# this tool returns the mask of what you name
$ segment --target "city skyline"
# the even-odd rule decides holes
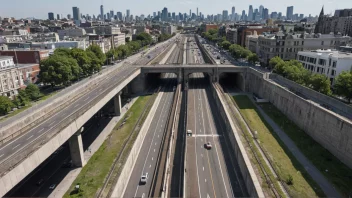
[[[107,0],[102,4],[106,10],[114,10],[114,12],[121,12],[126,15],[126,9],[130,9],[132,15],[139,15],[143,14],[147,16],[163,9],[163,7],[167,7],[170,12],[176,12],[187,13],[191,9],[195,14],[197,9],[205,15],[210,14],[216,14],[221,13],[226,9],[230,14],[233,6],[236,8],[236,13],[240,15],[242,10],[245,10],[247,15],[249,6],[252,5],[254,10],[262,5],[266,8],[268,8],[270,13],[274,11],[281,12],[286,16],[286,10],[288,6],[294,6],[294,13],[307,15],[311,14],[313,16],[319,15],[322,6],[324,6],[327,14],[333,14],[335,9],[349,8],[348,0],[322,0],[318,2],[311,0],[302,1],[302,3],[285,1],[281,1],[281,3],[267,2],[262,2],[258,0],[254,0],[247,4],[241,4],[236,1],[226,1],[224,0],[215,4],[209,0],[191,0],[169,1],[164,2],[160,0],[153,0],[154,3],[150,3],[150,1],[141,7],[136,7],[136,1],[126,2],[122,5],[113,0]],[[101,2],[87,3],[82,0],[77,0],[72,5],[72,1],[64,0],[57,2],[51,2],[49,3],[43,0],[32,0],[30,4],[27,5],[27,1],[21,0],[13,0],[11,4],[2,5],[0,9],[1,17],[8,17],[23,18],[32,17],[42,19],[47,19],[49,12],[65,16],[68,14],[72,14],[72,7],[77,7],[80,9],[80,13],[85,14],[96,15],[100,14],[100,10]],[[38,9],[29,9],[27,9],[35,5]],[[17,3],[22,4],[20,5],[26,4],[25,6],[17,7]],[[158,7],[154,7],[156,3]]]

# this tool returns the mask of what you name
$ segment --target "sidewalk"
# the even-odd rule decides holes
[[[263,116],[266,122],[272,127],[274,131],[280,138],[290,151],[300,163],[302,165],[303,165],[307,172],[313,179],[321,188],[324,192],[327,197],[342,197],[339,193],[332,185],[322,174],[301,152],[297,146],[295,144],[288,136],[284,131],[282,131],[280,127],[264,112],[262,108],[255,103],[252,98],[249,94],[246,94],[257,108],[262,116]]]
[[[135,102],[138,98],[139,97],[136,97],[131,100],[131,102],[122,107],[120,116],[113,117],[111,120],[103,130],[100,134],[89,147],[90,151],[88,150],[84,151],[84,156],[87,163],[92,156],[100,147],[104,142],[107,136],[111,133],[113,129],[120,120],[124,116],[128,109],[126,107],[130,108]],[[64,195],[70,187],[79,174],[81,172],[82,168],[77,168],[72,170],[65,176],[65,177],[57,186],[48,197],[63,197]]]

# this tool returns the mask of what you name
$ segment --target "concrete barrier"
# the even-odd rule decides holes
[[[144,122],[142,127],[135,141],[128,157],[124,165],[120,175],[112,193],[111,196],[112,197],[116,198],[123,197],[125,191],[127,186],[135,164],[136,162],[145,137],[151,124],[153,118],[156,112],[157,108],[164,93],[160,92],[157,97],[145,121]]]
[[[131,81],[140,74],[140,70],[136,70],[125,80],[113,89],[105,94],[107,95],[97,95],[95,99],[96,103],[93,105],[84,106],[80,109],[68,115],[66,119],[58,123],[53,130],[54,131],[48,133],[42,140],[37,142],[34,150],[21,150],[18,155],[24,155],[25,158],[14,164],[9,164],[10,162],[5,162],[1,164],[1,169],[2,173],[0,179],[0,189],[0,197],[3,196],[30,173],[37,167],[54,152],[74,134],[96,113],[118,93]]]
[[[349,167],[352,168],[352,121],[333,112],[309,100],[307,100],[296,94],[284,87],[268,79],[268,76],[260,73],[252,68],[247,68],[247,76],[246,80],[248,91],[254,93],[263,98],[268,100],[299,127],[309,135],[316,141]],[[305,88],[301,88],[302,91]]]
[[[247,191],[250,197],[265,197],[259,181],[255,173],[245,149],[240,139],[240,135],[237,130],[233,121],[231,118],[231,114],[222,95],[219,91],[214,83],[211,83],[212,87],[212,93],[221,116],[225,123],[226,132],[228,133],[230,144],[235,152],[235,158],[239,166],[242,177],[244,180]]]
[[[91,79],[87,79],[82,83],[78,83],[61,91],[51,98],[46,101],[40,103],[0,123],[0,145],[5,143],[20,135],[24,133],[29,129],[53,114],[59,109],[62,109],[65,105],[70,104],[72,100],[74,100],[92,89],[94,85],[104,79],[113,72],[118,70],[120,67],[112,67],[107,69],[100,75],[96,75]]]

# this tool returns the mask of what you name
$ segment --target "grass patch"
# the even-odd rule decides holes
[[[23,107],[14,111],[13,111],[10,113],[0,118],[0,121],[6,120],[8,118],[18,114],[24,111],[32,106],[31,104],[28,105]]]
[[[104,180],[108,173],[117,155],[120,151],[124,143],[127,139],[133,128],[137,122],[142,112],[150,97],[154,97],[149,95],[150,96],[143,96],[139,97],[137,101],[133,104],[124,117],[124,118],[119,121],[109,136],[95,154],[91,158],[88,162],[83,168],[80,173],[64,196],[65,197],[95,197],[97,190],[103,186]],[[80,184],[80,192],[75,192],[74,187],[76,184]],[[119,127],[126,117],[127,119],[125,123],[122,127]]]
[[[345,165],[327,150],[323,147],[307,134],[291,121],[272,104],[261,104],[260,106],[269,117],[278,124],[283,131],[293,140],[296,145],[301,151],[321,172],[342,194],[344,197],[348,197],[352,195],[352,169],[351,169]]]
[[[258,139],[261,145],[265,150],[269,156],[270,160],[279,176],[283,182],[288,183],[287,185],[290,195],[294,197],[323,197],[325,196],[323,192],[320,188],[315,182],[308,174],[304,168],[296,159],[286,147],[284,144],[272,129],[261,116],[257,109],[247,96],[233,96],[239,108],[241,113],[251,129],[258,132]]]

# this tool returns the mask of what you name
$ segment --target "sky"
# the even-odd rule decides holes
[[[64,18],[70,13],[72,17],[72,7],[76,6],[80,8],[80,12],[84,14],[88,14],[92,16],[93,14],[98,15],[100,11],[100,5],[103,4],[105,13],[111,10],[115,12],[120,11],[124,14],[126,13],[126,9],[130,9],[132,15],[139,15],[143,14],[147,17],[148,13],[152,15],[154,11],[160,11],[165,7],[167,7],[169,12],[174,12],[189,13],[190,8],[196,14],[196,8],[205,15],[222,13],[223,10],[228,10],[230,15],[232,6],[235,6],[236,12],[241,14],[244,9],[248,15],[248,5],[253,5],[254,9],[259,7],[261,5],[269,9],[269,13],[274,11],[281,12],[285,15],[287,6],[294,6],[294,13],[303,14],[305,15],[312,14],[312,16],[319,15],[322,6],[324,6],[325,14],[334,14],[334,10],[337,9],[351,8],[352,5],[351,0],[282,0],[249,0],[245,1],[241,0],[147,0],[64,0],[0,0],[0,17],[9,17],[22,18],[33,17],[43,19],[48,19],[48,12],[53,12],[56,18],[56,14],[62,14]]]

